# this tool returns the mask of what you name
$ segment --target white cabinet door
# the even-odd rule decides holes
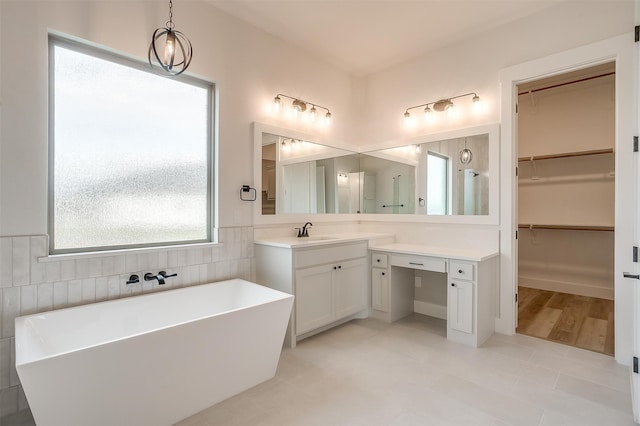
[[[333,265],[324,265],[322,266],[300,269],[296,271],[296,294],[295,304],[296,306],[296,336],[327,324],[333,321],[334,317],[334,301],[333,278],[334,272]]]
[[[371,279],[372,287],[372,308],[384,312],[389,312],[389,276],[386,269],[376,268],[372,268],[372,275]]]
[[[366,298],[367,272],[367,262],[365,258],[342,262],[340,262],[333,266],[337,267],[335,277],[336,311],[336,319],[340,319],[364,310],[367,306]]]
[[[474,283],[467,281],[450,281],[448,289],[447,312],[447,318],[450,328],[459,331],[471,334],[473,333],[473,311],[474,289]]]

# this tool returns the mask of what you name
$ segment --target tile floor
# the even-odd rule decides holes
[[[480,349],[470,348],[445,340],[445,322],[416,314],[392,325],[370,319],[354,321],[303,341],[294,349],[284,349],[275,378],[180,422],[178,426],[250,425],[560,425],[633,425],[628,368],[616,364],[612,357],[522,335],[509,336],[495,335]],[[31,425],[33,420],[27,420],[6,425]]]

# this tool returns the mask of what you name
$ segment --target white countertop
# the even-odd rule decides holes
[[[293,248],[308,247],[342,243],[360,241],[375,241],[386,242],[393,241],[394,235],[385,234],[363,233],[349,233],[345,234],[341,233],[340,235],[312,235],[308,237],[297,237],[293,236],[283,237],[270,237],[254,240],[255,244],[285,248]]]
[[[368,246],[370,250],[393,253],[445,258],[473,261],[477,262],[486,260],[499,255],[498,250],[466,248],[462,247],[458,248],[451,248],[418,244],[398,243],[387,243],[385,244],[373,244]]]
[[[299,238],[294,236],[280,237],[267,237],[256,240],[254,244],[291,249],[361,241],[368,241],[370,250],[392,253],[415,255],[464,260],[477,262],[486,260],[499,255],[497,250],[460,247],[455,248],[420,244],[402,243],[394,243],[394,236],[389,234],[361,233],[346,233],[348,234],[324,235],[315,235]]]

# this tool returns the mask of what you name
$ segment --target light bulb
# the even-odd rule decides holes
[[[460,154],[459,158],[462,164],[467,164],[471,162],[473,157],[471,150],[467,148],[464,148],[460,153]]]
[[[421,152],[421,146],[419,145],[415,145],[415,153],[419,153],[418,154]]]
[[[411,120],[411,116],[409,112],[407,110],[404,114],[404,123],[405,125],[409,125]]]
[[[325,123],[326,125],[330,125],[332,120],[332,116],[330,112],[328,110],[327,113],[325,115]]]
[[[312,106],[312,107],[309,112],[311,121],[315,121],[317,116],[317,111],[315,107],[316,106]]]
[[[432,114],[431,114],[432,112],[429,106],[427,105],[424,110],[424,116],[426,121],[429,121],[431,118]]]
[[[475,113],[478,113],[482,111],[482,103],[477,95],[476,94],[473,98],[473,109]]]
[[[169,67],[167,68],[172,68],[173,66],[175,50],[175,36],[172,31],[168,31],[166,40],[165,44],[164,57],[164,63]]]
[[[445,109],[445,110],[450,118],[456,117],[458,112],[457,109],[453,103],[451,102]]]
[[[281,108],[281,98],[278,96],[277,95],[274,99],[274,108],[275,112],[279,112]]]

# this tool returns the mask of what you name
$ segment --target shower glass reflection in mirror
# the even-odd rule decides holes
[[[451,139],[423,144],[423,150],[427,152],[426,159],[421,159],[422,164],[426,161],[425,188],[418,188],[418,192],[426,194],[426,206],[419,205],[418,212],[429,215],[488,215],[489,209],[489,134],[483,134],[460,138]]]
[[[450,209],[450,178],[450,158],[438,153],[429,151],[427,154],[427,181],[426,204],[426,213],[430,215],[445,215],[449,213]]]

